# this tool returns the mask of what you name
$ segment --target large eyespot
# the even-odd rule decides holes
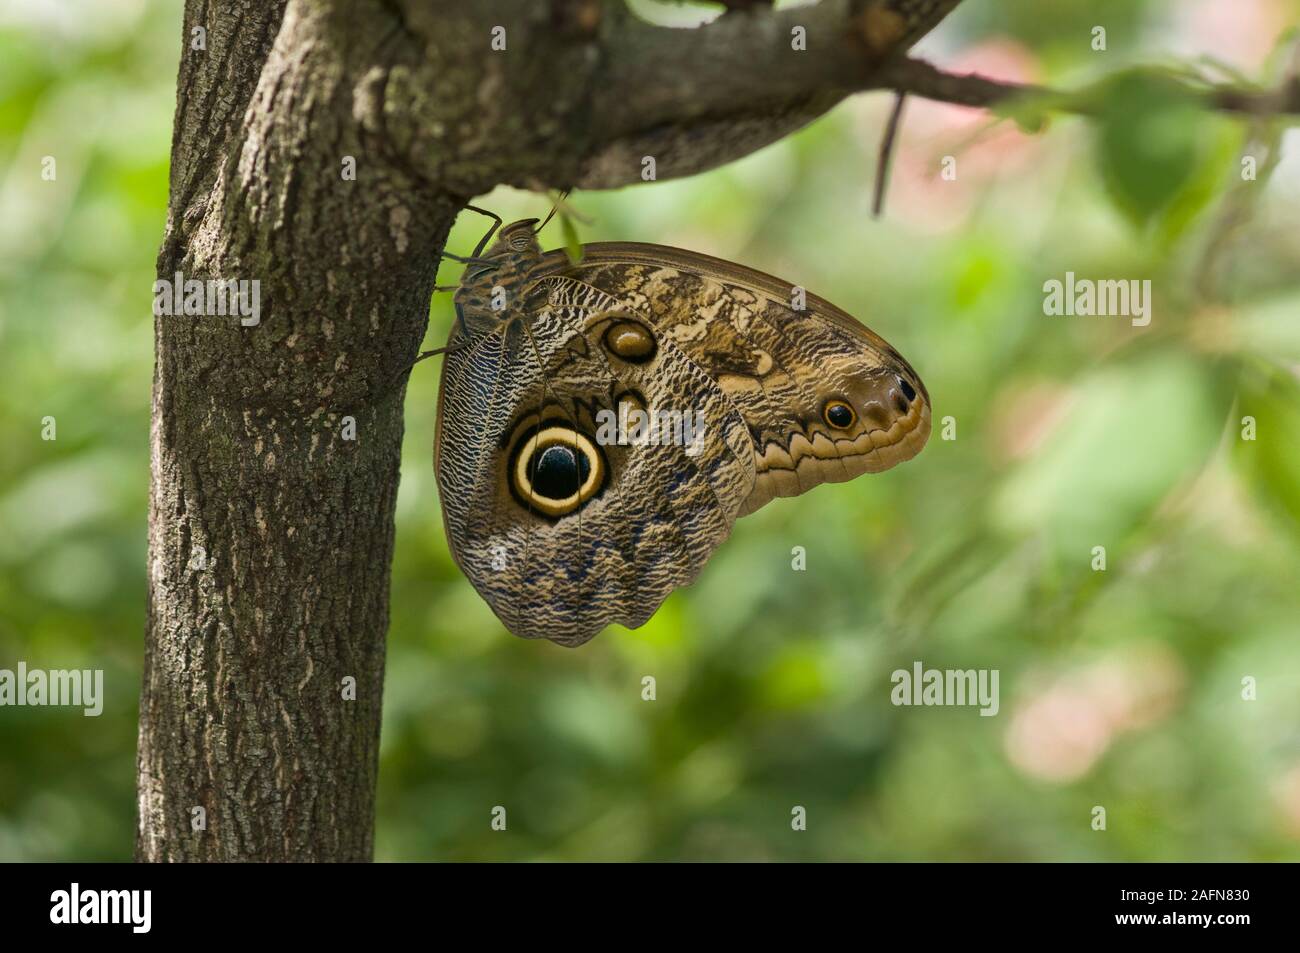
[[[510,463],[511,488],[521,505],[548,517],[557,518],[574,512],[602,489],[607,477],[607,467],[602,453],[588,437],[559,422],[544,425],[535,431],[524,436],[517,444]]]
[[[622,317],[609,325],[602,338],[606,349],[619,358],[630,363],[639,364],[649,361],[656,353],[657,345],[653,334],[642,322]]]
[[[842,430],[847,430],[857,422],[857,415],[851,405],[840,399],[832,399],[826,403],[823,409],[823,418],[830,427]]]

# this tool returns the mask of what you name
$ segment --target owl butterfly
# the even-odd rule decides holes
[[[644,623],[675,588],[692,584],[736,520],[774,499],[891,467],[916,455],[929,437],[931,413],[927,391],[910,364],[882,338],[830,303],[761,272],[692,252],[648,243],[589,243],[575,265],[564,251],[542,252],[534,218],[506,225],[485,253],[499,218],[467,263],[453,300],[457,312],[442,371],[434,461],[450,552],[510,632],[576,647],[613,622],[634,628]]]

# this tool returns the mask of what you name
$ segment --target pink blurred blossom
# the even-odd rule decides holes
[[[945,231],[959,226],[984,191],[999,177],[1013,177],[1033,168],[1041,156],[1042,145],[1038,138],[1024,134],[1010,120],[995,124],[988,111],[909,97],[893,159],[887,204],[910,225],[926,231]],[[1030,83],[1040,81],[1037,59],[1026,48],[1011,40],[999,39],[986,42],[944,59],[943,68],[959,73],[976,72],[994,79]],[[864,147],[872,152],[878,148],[889,106],[885,100],[875,99],[859,121]],[[945,155],[956,159],[956,176],[952,181],[940,177]]]
[[[1187,58],[1209,56],[1232,65],[1250,75],[1256,75],[1282,34],[1294,21],[1294,8],[1282,0],[1181,0],[1171,7],[1171,20],[1154,41],[1161,52]]]
[[[1282,827],[1290,837],[1300,841],[1300,764],[1297,764],[1279,778],[1273,786],[1274,800],[1281,816]]]
[[[1120,735],[1145,728],[1163,719],[1173,710],[1182,691],[1183,673],[1177,658],[1164,647],[1150,647],[1140,651],[1113,655],[1050,679],[1015,705],[1003,744],[1009,759],[1021,772],[1036,779],[1056,783],[1069,783],[1088,773]]]

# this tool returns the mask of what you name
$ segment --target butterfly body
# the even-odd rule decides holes
[[[919,453],[931,428],[928,394],[912,367],[886,342],[828,302],[760,272],[687,251],[637,243],[592,243],[576,265],[563,251],[542,253],[529,220],[507,226],[487,253],[470,261],[455,298],[459,317],[444,364],[435,462],[449,543],[457,562],[509,630],[524,637],[581,645],[612,621],[634,628],[646,621],[673,589],[692,583],[737,519],[776,498],[888,468]]]

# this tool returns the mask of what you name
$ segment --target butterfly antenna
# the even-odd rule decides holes
[[[571,189],[564,189],[558,196],[550,211],[540,225],[535,229],[535,233],[540,233],[554,216],[563,204],[570,193]]]

